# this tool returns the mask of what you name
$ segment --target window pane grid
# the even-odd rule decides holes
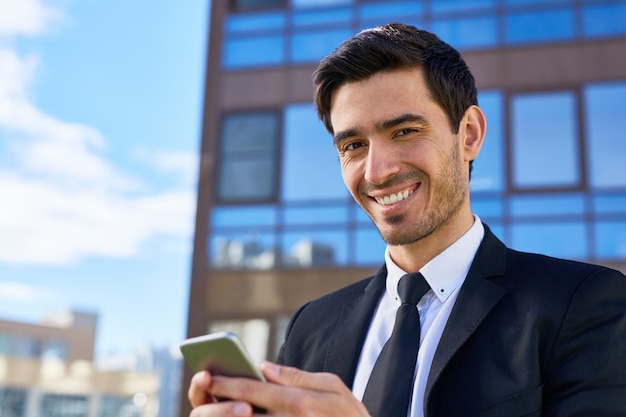
[[[511,99],[511,146],[513,158],[512,163],[512,185],[514,189],[573,187],[580,186],[581,179],[578,167],[579,159],[576,102],[576,95],[571,90],[551,92],[516,94]]]
[[[612,259],[624,257],[622,232],[626,218],[626,176],[622,171],[626,150],[622,127],[623,111],[622,103],[626,103],[626,81],[615,81],[608,83],[591,83],[554,91],[482,91],[479,101],[489,120],[488,138],[476,163],[471,182],[473,210],[509,245],[516,249],[544,252],[552,255],[585,259]],[[211,220],[213,235],[245,241],[254,235],[263,245],[255,254],[270,252],[274,259],[260,264],[274,268],[378,265],[385,247],[370,219],[352,201],[342,183],[334,149],[329,141],[319,140],[328,137],[309,103],[288,105],[283,111],[284,125],[276,127],[281,144],[279,171],[272,173],[280,178],[279,194],[271,203],[274,219],[269,222],[251,212],[249,219],[241,223]],[[582,19],[582,7],[591,2],[537,1],[523,5],[511,0],[494,15],[498,21],[514,12],[520,14],[540,9],[544,12],[573,10],[575,19]],[[275,150],[254,151],[244,148],[257,143],[243,140],[232,142],[240,144],[223,152],[227,160],[232,155],[238,163],[245,163],[252,154],[268,165]],[[432,22],[440,22],[428,8],[427,3],[414,15]],[[318,34],[322,31],[288,29],[293,35]],[[381,242],[370,251],[363,244],[369,239]],[[453,10],[444,15],[460,18]],[[318,166],[319,161],[331,161],[328,165]],[[355,13],[356,19],[365,18],[363,14]],[[298,170],[316,174],[301,175]],[[477,8],[473,13],[480,16],[482,12]],[[299,260],[294,262],[295,251]]]
[[[443,39],[460,49],[476,49],[507,45],[519,45],[546,42],[566,42],[584,38],[595,39],[600,37],[623,36],[626,32],[626,2],[588,2],[565,0],[479,0],[462,1],[434,0],[420,2],[399,0],[390,2],[376,1],[307,1],[305,6],[293,4],[289,8],[279,1],[275,7],[230,14],[225,20],[222,65],[226,69],[306,63],[315,63],[329,47],[325,46],[316,51],[317,44],[327,39],[329,46],[341,30],[351,34],[364,28],[393,21],[402,21],[440,32]],[[466,27],[479,28],[468,36]],[[288,54],[285,45],[292,45]]]

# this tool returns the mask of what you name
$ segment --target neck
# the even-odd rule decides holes
[[[429,262],[451,245],[468,231],[472,226],[474,222],[474,218],[468,207],[468,210],[464,210],[453,219],[446,224],[440,226],[430,234],[413,243],[405,245],[401,245],[389,246],[389,253],[394,263],[407,272],[416,272],[420,270]]]

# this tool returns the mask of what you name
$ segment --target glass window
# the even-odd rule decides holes
[[[597,247],[596,249],[598,258],[605,259],[626,259],[626,221],[601,221],[595,224],[595,228]]]
[[[583,23],[585,36],[589,37],[593,37],[617,35],[621,35],[626,34],[626,4],[620,5],[613,5],[598,7],[586,7],[583,12]]]
[[[295,8],[308,8],[338,6],[343,5],[347,5],[351,4],[353,0],[291,0],[291,5]]]
[[[217,231],[212,234],[209,244],[209,257],[211,260],[211,266],[217,269],[257,269],[264,270],[276,267],[276,255],[275,251],[276,243],[275,233],[252,228],[247,232],[235,233],[228,233]]]
[[[586,87],[584,93],[585,98],[587,149],[589,165],[588,169],[590,186],[598,188],[626,187],[626,175],[624,169],[624,161],[626,161],[626,139],[624,135],[624,112],[626,101],[626,82],[614,83],[592,84]]]
[[[513,183],[515,187],[524,188],[538,188],[574,186],[579,184],[579,147],[577,138],[574,94],[570,92],[525,94],[512,97],[512,127]]]
[[[599,214],[616,213],[626,213],[626,194],[600,194],[594,196],[594,211]]]
[[[324,267],[336,265],[345,265],[347,262],[347,232],[336,228],[327,231],[317,228],[313,230],[304,230],[296,232],[286,232],[283,234],[282,251],[282,257],[283,265],[287,267],[300,267],[304,268],[317,267]]]
[[[470,185],[472,192],[483,191],[500,191],[504,189],[505,182],[504,169],[504,157],[503,142],[504,142],[502,109],[503,105],[502,95],[499,91],[479,92],[479,105],[485,114],[487,121],[487,130],[483,145],[479,155],[473,164],[473,168]]]
[[[483,220],[487,221],[491,218],[496,218],[498,219],[502,217],[504,212],[503,201],[501,197],[487,198],[472,196],[471,202],[472,210],[475,213]]]
[[[279,11],[277,12],[258,13],[239,15],[230,15],[226,17],[224,24],[225,31],[229,33],[241,33],[268,30],[284,29],[286,20],[285,13]]]
[[[12,388],[6,387],[0,387],[0,416],[7,417],[22,417],[26,416],[26,407],[27,393],[25,389]]]
[[[259,36],[240,39],[227,39],[224,45],[223,50],[222,65],[228,69],[243,68],[248,67],[277,65],[284,62],[284,37],[279,35],[272,36]]]
[[[89,413],[88,398],[84,396],[74,395],[48,394],[43,394],[40,404],[39,416],[44,417],[87,417]]]
[[[284,224],[288,226],[299,225],[313,225],[317,224],[321,225],[336,224],[338,223],[344,225],[348,222],[348,213],[349,209],[347,205],[332,206],[313,205],[315,206],[299,207],[289,207],[284,209]]]
[[[461,18],[445,20],[437,20],[433,22],[432,29],[440,38],[449,44],[459,49],[493,46],[497,43],[497,26],[495,16],[480,16],[471,18]]]
[[[502,241],[506,241],[505,236],[505,231],[504,227],[501,222],[492,220],[485,224],[487,224],[492,233]]]
[[[582,222],[557,222],[535,223],[517,223],[512,225],[512,247],[518,250],[545,254],[551,256],[565,258],[583,259],[587,257],[588,253],[585,224]]]
[[[41,342],[28,336],[21,336],[17,335],[12,338],[12,354],[18,357],[31,358],[39,358],[41,353]]]
[[[284,141],[282,159],[283,157],[283,171],[281,175],[281,198],[285,201],[312,201],[326,199],[346,198],[349,194],[343,183],[337,153],[331,137],[319,120],[312,105],[308,103],[288,106],[285,111]]]
[[[221,207],[217,206],[212,209],[211,218],[211,225],[216,228],[223,227],[270,226],[276,225],[277,219],[277,210],[275,206],[258,206],[233,207],[223,206]]]
[[[296,63],[311,62],[316,62],[325,56],[337,47],[340,43],[349,38],[352,34],[349,29],[338,30],[319,32],[295,33],[292,39],[291,52],[291,60]]]
[[[341,8],[339,9],[316,10],[296,12],[293,15],[293,25],[299,27],[310,27],[319,25],[342,24],[350,24],[352,17],[352,11],[348,8]]]
[[[510,43],[526,43],[546,41],[555,41],[569,39],[573,38],[575,33],[574,26],[574,15],[572,10],[552,10],[554,11],[534,12],[514,14],[507,15],[506,22],[506,40]]]
[[[519,195],[511,197],[511,212],[513,216],[541,216],[571,214],[583,214],[585,209],[585,203],[583,194],[576,194],[554,195],[555,194],[527,195]]]
[[[277,165],[276,161],[279,129],[279,118],[277,112],[252,112],[227,115],[223,120],[218,173],[217,196],[218,202],[223,203],[242,201],[265,201],[275,199],[277,195],[276,184]]]
[[[67,345],[64,341],[60,340],[48,340],[43,342],[42,343],[42,349],[41,356],[42,360],[56,360],[63,361],[67,360]]]
[[[548,4],[567,4],[571,3],[571,0],[505,0],[506,4],[509,5],[527,5]]]
[[[356,214],[355,218],[358,223],[362,223],[371,224],[372,222],[371,218],[360,208],[361,207],[355,206]]]
[[[230,3],[232,4],[232,9],[236,11],[252,10],[257,9],[277,7],[281,7],[286,5],[287,0],[234,0]]]
[[[364,20],[369,19],[384,19],[388,23],[397,19],[403,21],[405,21],[407,15],[420,15],[423,9],[422,2],[417,2],[413,0],[408,1],[383,1],[369,2],[362,5],[359,10],[360,18]]]
[[[9,356],[11,353],[11,336],[7,334],[0,333],[0,355]]]
[[[132,398],[128,398],[108,395],[101,397],[98,417],[141,417],[143,413],[142,407],[135,404]]]
[[[470,11],[478,9],[486,9],[495,8],[496,0],[466,0],[462,1],[454,0],[431,0],[431,5],[433,13],[454,12]]]
[[[359,226],[355,232],[354,245],[355,245],[354,250],[355,264],[365,266],[375,266],[384,264],[384,256],[386,244],[373,224],[365,226]]]

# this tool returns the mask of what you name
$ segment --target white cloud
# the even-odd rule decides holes
[[[136,159],[150,166],[163,173],[177,175],[181,180],[185,184],[195,185],[197,174],[199,159],[197,152],[183,151],[174,150],[152,149],[141,148],[136,150],[134,153]]]
[[[186,238],[191,237],[195,197],[194,190],[172,190],[150,195],[127,195],[104,190],[95,183],[93,189],[83,187],[70,189],[59,184],[42,180],[30,180],[18,175],[0,174],[0,192],[2,200],[8,203],[1,209],[0,224],[0,262],[11,263],[64,264],[72,263],[85,256],[131,257],[140,253],[142,246],[151,240],[163,236]]]
[[[60,12],[38,0],[0,0],[0,9],[3,13],[0,13],[0,37],[6,38],[21,35],[31,36],[40,34],[46,31],[52,22],[60,20],[62,16]]]
[[[0,281],[0,299],[23,302],[35,302],[55,296],[51,291],[41,287],[36,287],[13,281]]]
[[[36,264],[61,265],[75,262],[87,256],[118,257],[132,257],[140,253],[143,247],[161,238],[190,242],[192,233],[195,196],[193,185],[160,191],[147,191],[149,178],[138,178],[123,170],[106,156],[107,139],[96,129],[87,125],[60,120],[36,107],[30,97],[29,88],[37,74],[38,60],[35,56],[21,57],[13,48],[0,46],[0,140],[4,140],[11,165],[0,168],[0,262],[15,264]],[[54,13],[34,0],[0,0],[0,33],[39,33]],[[158,153],[152,161],[163,169],[195,172],[196,164],[193,157],[180,152]],[[5,21],[5,6],[14,18],[21,18],[27,9],[35,14],[30,25],[38,30],[11,29]]]

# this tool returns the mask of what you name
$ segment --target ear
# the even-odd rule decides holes
[[[460,125],[459,133],[461,134],[462,142],[461,144],[463,153],[464,161],[468,162],[474,160],[479,153],[483,143],[486,130],[486,119],[481,109],[475,105],[471,105],[466,111]]]

